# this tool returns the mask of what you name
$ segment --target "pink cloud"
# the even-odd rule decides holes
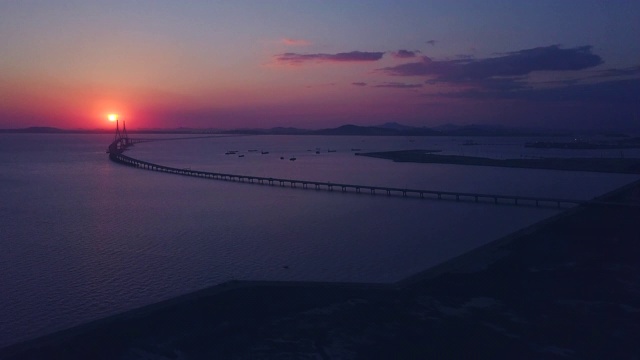
[[[301,39],[283,38],[280,42],[285,45],[290,46],[306,46],[311,44],[312,43],[308,41],[303,39]]]
[[[321,53],[313,54],[285,53],[274,56],[277,62],[299,65],[307,62],[330,62],[334,63],[357,62],[371,62],[380,60],[383,56],[385,52],[370,52],[352,51],[352,52],[329,54],[323,54]]]
[[[374,87],[381,88],[388,88],[407,89],[411,89],[420,88],[424,85],[420,84],[413,84],[397,82],[385,82],[387,83],[375,85]]]

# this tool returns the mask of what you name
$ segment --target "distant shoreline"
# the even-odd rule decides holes
[[[569,136],[574,132],[567,130],[535,130],[486,126],[459,126],[445,129],[439,128],[415,127],[387,125],[378,126],[345,125],[334,128],[329,128],[313,130],[287,127],[226,129],[204,128],[171,128],[129,129],[129,134],[213,134],[256,135],[311,135],[334,136],[392,136],[415,137],[433,136],[490,137],[546,137]],[[33,127],[10,129],[0,129],[0,134],[7,133],[56,134],[113,134],[115,129],[64,129],[53,127],[39,126],[41,127]],[[629,136],[621,133],[614,134],[604,133],[605,136],[622,137]]]
[[[356,153],[356,155],[391,160],[395,162],[405,162],[485,166],[555,170],[578,171],[635,174],[640,174],[640,159],[634,158],[551,158],[529,159],[496,159],[477,157],[454,155],[447,155],[433,154],[433,150],[403,150],[401,151],[378,152],[364,153]]]

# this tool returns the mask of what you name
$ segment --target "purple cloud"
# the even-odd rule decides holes
[[[426,43],[432,46],[436,46],[435,45],[437,41],[435,40],[430,40],[426,41]]]
[[[276,61],[295,65],[307,62],[335,62],[339,63],[350,62],[371,62],[380,60],[383,56],[385,52],[370,52],[352,51],[352,52],[329,54],[321,54],[323,53],[313,54],[283,53],[275,56]]]
[[[376,85],[373,87],[382,88],[395,88],[402,89],[419,88],[423,86],[422,84],[410,84],[398,82],[387,82],[387,83]]]
[[[580,70],[603,64],[601,57],[591,53],[591,46],[585,46],[567,49],[562,49],[556,45],[541,47],[506,53],[498,57],[479,59],[433,60],[425,56],[418,62],[402,64],[396,66],[383,68],[378,70],[387,74],[397,76],[428,76],[439,82],[473,82],[494,77],[510,77],[527,75],[535,71],[557,71]]]
[[[599,71],[595,77],[621,77],[639,75],[640,73],[640,65],[620,69],[616,68],[613,68]]]
[[[416,57],[419,52],[420,54],[420,51],[416,50],[417,51],[402,50],[398,50],[398,51],[393,53],[393,56],[396,58],[412,58]]]
[[[367,83],[363,82],[353,82],[352,85],[359,86],[367,86]]]

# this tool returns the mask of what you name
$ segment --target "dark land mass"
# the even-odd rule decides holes
[[[477,249],[416,276],[392,285],[269,282],[232,282],[0,350],[1,359],[247,359],[262,358],[285,359],[428,359],[496,358],[503,359],[636,359],[640,357],[640,347],[637,342],[640,331],[640,257],[639,207],[580,206]],[[640,204],[640,182],[635,182],[597,200],[635,204]]]
[[[39,133],[46,134],[53,133],[53,134],[74,132],[72,130],[68,130],[52,127],[28,127],[30,128],[10,129],[0,129],[0,133]]]
[[[376,126],[367,126],[345,125],[340,127],[331,129],[316,130],[314,133],[317,135],[344,135],[377,136],[439,136],[446,135],[445,133],[427,128],[415,128],[411,127],[403,128],[399,128]]]
[[[264,129],[234,129],[230,130],[187,128],[161,129],[137,129],[127,130],[131,134],[235,134],[258,135],[318,135],[363,136],[544,136],[567,135],[566,131],[562,133],[555,132],[475,125],[461,126],[450,126],[442,129],[406,126],[394,123],[389,123],[377,126],[344,125],[340,127],[316,130],[311,130],[288,127],[279,127]],[[114,129],[62,129],[50,127],[31,127],[18,129],[0,129],[0,133],[58,133],[81,134],[94,134],[113,133]]]
[[[487,166],[521,168],[543,169],[577,171],[602,172],[636,174],[640,174],[640,159],[636,158],[551,158],[529,159],[499,159],[454,155],[447,155],[433,154],[433,150],[404,150],[402,151],[376,152],[366,153],[356,153],[356,155],[386,159],[398,162],[432,163],[445,164]]]
[[[302,129],[290,127],[256,128],[226,129],[204,128],[189,128],[185,127],[173,128],[145,128],[129,129],[129,133],[134,134],[235,134],[258,135],[322,135],[365,136],[466,136],[489,137],[540,137],[574,136],[601,137],[612,138],[611,143],[635,141],[623,139],[632,137],[628,134],[594,130],[588,131],[582,130],[578,132],[570,130],[515,128],[502,126],[480,125],[445,125],[433,127],[422,127],[408,126],[392,122],[376,126],[344,125],[334,128],[329,128],[316,130]],[[30,127],[14,129],[0,129],[0,133],[58,133],[81,134],[92,134],[113,133],[114,129],[63,129],[52,127]]]
[[[0,129],[0,134],[10,134],[14,133],[23,134],[23,133],[30,134],[113,134],[115,129],[64,129],[52,127],[27,127],[29,128],[9,129]],[[154,129],[132,130],[128,130],[128,134],[217,134],[219,131],[203,129],[196,129],[176,128],[174,129]]]
[[[578,140],[570,142],[554,142],[542,141],[529,143],[525,143],[525,147],[538,148],[570,149],[629,149],[640,148],[640,137],[635,137],[633,138],[626,138],[615,141],[601,141],[597,142],[591,141]]]

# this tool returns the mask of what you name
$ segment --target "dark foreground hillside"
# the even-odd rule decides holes
[[[275,358],[279,359],[500,358],[537,359],[640,359],[640,347],[637,342],[640,325],[640,209],[636,207],[596,207],[584,206],[507,237],[398,284],[387,286],[358,284],[270,283],[233,282],[0,351],[1,359],[227,359]],[[607,200],[640,204],[640,182],[607,196]]]

